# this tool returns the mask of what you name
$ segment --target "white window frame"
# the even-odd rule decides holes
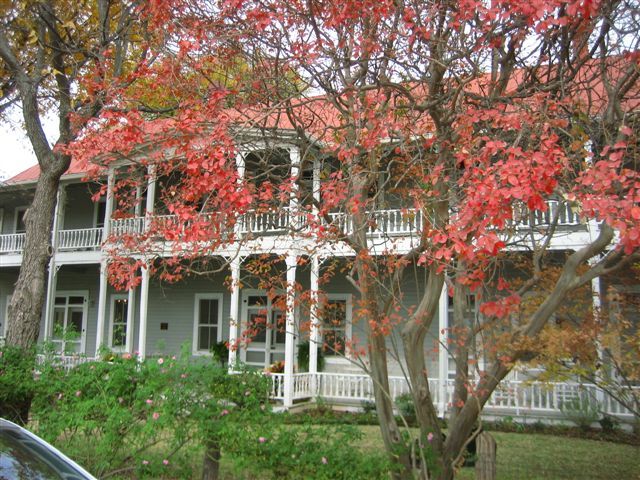
[[[24,205],[23,206],[19,206],[15,208],[14,212],[13,227],[13,232],[17,234],[20,233],[26,233],[24,232],[18,232],[17,230],[19,215],[24,213],[28,208],[28,206]],[[26,224],[25,227],[26,229]]]
[[[274,355],[285,355],[285,344],[281,343],[274,343],[273,338],[274,333],[273,328],[272,317],[274,310],[280,311],[285,317],[286,323],[286,312],[274,308],[272,303],[273,299],[269,297],[267,290],[259,289],[243,289],[241,299],[241,331],[244,333],[248,327],[249,319],[249,312],[250,308],[248,304],[249,297],[254,296],[266,297],[267,302],[263,309],[266,311],[267,323],[265,326],[265,342],[259,342],[251,341],[240,350],[241,361],[248,365],[268,368],[274,361]],[[252,362],[247,362],[247,353],[258,352],[264,353],[264,363]],[[287,294],[284,291],[278,290],[274,298],[283,297]]]
[[[53,299],[54,304],[53,309],[54,313],[56,307],[55,302],[55,298],[60,297],[70,297],[75,296],[80,297],[84,297],[83,306],[83,321],[82,330],[80,333],[79,351],[75,353],[83,354],[86,353],[86,340],[88,325],[88,318],[89,290],[61,290],[55,292]],[[48,340],[51,340],[55,343],[59,343],[61,347],[61,351],[64,355],[66,346],[64,341],[54,340],[53,337],[54,319],[52,318],[50,329],[46,336]],[[68,311],[69,305],[67,300],[65,307],[67,310],[65,314],[65,320],[68,328]]]
[[[0,322],[0,339],[4,339],[6,337],[6,333],[8,317],[8,310],[9,306],[12,296],[12,294],[8,294],[10,295],[7,295],[5,301],[4,316]]]
[[[108,345],[111,350],[121,352],[129,351],[129,347],[131,343],[130,335],[132,334],[131,327],[131,320],[129,317],[130,310],[129,305],[129,294],[112,294],[110,300],[109,336]],[[113,334],[115,311],[115,304],[117,300],[127,300],[126,317],[126,330],[125,345],[113,347]]]
[[[101,227],[98,226],[100,203],[105,205],[105,218],[106,216],[106,197],[102,196],[97,202],[94,202],[93,223],[93,228],[101,228]],[[103,227],[107,220],[108,219],[104,218],[102,227]]]
[[[335,300],[344,300],[346,303],[346,310],[345,343],[353,341],[352,332],[353,328],[352,327],[353,323],[352,294],[334,293],[324,294],[323,301],[328,302]],[[349,362],[349,360],[353,355],[345,344],[345,351],[343,355],[333,355],[325,356],[324,360],[326,364],[333,364]],[[324,343],[324,321],[321,317],[322,338],[321,347]]]
[[[217,332],[217,342],[222,341],[222,323],[221,325],[223,310],[223,299],[224,295],[221,293],[195,293],[194,308],[193,336],[192,351],[193,355],[211,355],[210,350],[202,350],[198,349],[199,341],[198,333],[199,335],[200,300],[216,300],[218,301]]]

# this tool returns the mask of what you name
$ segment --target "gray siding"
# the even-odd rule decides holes
[[[88,228],[92,228],[94,224],[95,204],[91,199],[90,185],[85,183],[83,184],[74,184],[66,186],[66,197],[63,222],[61,228],[67,230]]]

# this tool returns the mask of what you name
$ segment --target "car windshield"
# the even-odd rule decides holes
[[[16,428],[9,428],[2,426],[0,430],[0,480],[78,480],[87,478],[45,447],[29,436]]]

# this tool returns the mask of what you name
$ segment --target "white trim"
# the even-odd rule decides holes
[[[278,344],[277,349],[272,343],[273,329],[268,325],[271,325],[272,315],[273,311],[272,300],[266,290],[256,289],[242,289],[241,294],[240,322],[241,334],[243,336],[248,326],[248,314],[249,310],[248,297],[253,296],[261,296],[267,298],[267,303],[264,308],[267,312],[267,323],[265,326],[265,342],[256,342],[252,341],[241,348],[241,361],[249,365],[258,366],[266,368],[270,366],[273,362],[272,354],[285,354],[285,347],[286,343]],[[264,363],[248,362],[246,357],[248,351],[257,352],[264,352]],[[275,297],[284,297],[286,293],[278,291]],[[280,310],[279,311],[286,315],[286,311]]]
[[[195,355],[206,355],[210,354],[209,350],[202,350],[198,349],[199,342],[198,333],[199,326],[200,302],[202,300],[218,300],[218,311],[216,328],[217,330],[217,342],[222,341],[222,327],[221,323],[223,308],[223,293],[195,293],[194,308],[193,336],[192,353]]]
[[[121,352],[127,351],[127,347],[130,343],[129,337],[132,333],[131,320],[129,317],[129,294],[111,294],[109,303],[110,307],[109,321],[108,344],[109,348],[114,351]],[[127,302],[126,314],[126,330],[125,345],[114,347],[113,344],[113,333],[115,309],[115,302],[118,300],[124,300]]]
[[[93,228],[100,228],[99,224],[98,226],[98,221],[100,204],[104,204],[105,208],[105,218],[106,216],[106,206],[107,202],[105,197],[101,197],[97,202],[94,202],[93,223]],[[104,217],[102,227],[104,227],[105,223],[106,223]]]
[[[19,212],[23,212],[23,213],[29,208],[28,205],[21,205],[23,206],[19,206],[14,209],[13,228],[13,232],[16,233],[26,233],[22,231],[20,232],[17,231]],[[25,232],[26,230],[26,224],[25,226]]]
[[[7,296],[6,294],[4,313],[4,317],[1,319],[0,324],[0,338],[4,339],[6,335],[6,331],[8,318],[8,312],[9,304],[11,300],[12,296],[12,294],[8,294]]]
[[[352,356],[346,344],[348,342],[352,342],[352,321],[353,317],[352,312],[352,294],[348,293],[328,293],[323,295],[323,303],[338,300],[344,300],[346,309],[345,316],[345,343],[343,355],[337,354],[324,356],[324,360],[326,364],[332,364],[349,363],[349,360]],[[324,344],[324,320],[321,316],[319,319],[319,324],[322,332],[320,345],[321,349]],[[322,308],[321,306],[319,313],[320,315],[322,312]]]
[[[84,298],[83,305],[83,311],[82,330],[80,333],[80,340],[79,351],[76,353],[86,354],[86,335],[88,316],[89,290],[61,290],[55,292],[53,299],[53,304],[52,308],[54,313],[57,306],[54,301],[58,297],[65,297],[80,296]],[[53,332],[51,331],[46,333],[48,339],[60,344],[63,354],[65,346],[63,341],[59,340],[53,340]],[[68,310],[65,313],[65,323],[68,324]],[[50,329],[53,329],[53,326],[55,315],[53,315]],[[64,307],[68,309],[68,299]]]

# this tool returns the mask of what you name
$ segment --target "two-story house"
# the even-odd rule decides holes
[[[270,155],[265,155],[265,146],[254,142],[242,148],[235,162],[240,176],[263,169],[266,157],[271,168],[299,178],[297,195],[290,196],[289,205],[278,204],[270,211],[248,211],[235,223],[234,232],[239,241],[216,252],[219,268],[209,276],[191,276],[171,285],[151,277],[147,269],[140,269],[140,285],[125,292],[114,289],[108,280],[108,263],[118,237],[141,233],[157,218],[171,219],[159,200],[159,191],[169,184],[151,174],[136,194],[139,201],[127,217],[114,218],[113,187],[120,170],[112,165],[105,180],[108,195],[98,202],[91,201],[98,185],[84,179],[86,170],[75,161],[62,179],[52,235],[53,255],[49,265],[47,293],[41,328],[41,341],[50,341],[68,365],[99,356],[100,345],[114,352],[146,356],[176,354],[187,343],[193,355],[208,355],[219,341],[234,344],[250,329],[252,339],[229,351],[229,364],[238,360],[262,370],[279,361],[284,362],[284,373],[273,373],[273,397],[288,407],[301,400],[322,397],[338,402],[358,402],[373,398],[371,379],[350,359],[348,350],[337,353],[326,344],[364,342],[366,337],[361,322],[355,322],[358,295],[342,268],[354,253],[344,245],[319,242],[305,227],[305,216],[295,215],[300,202],[307,202],[311,209],[325,175],[320,157],[301,165],[300,147],[285,135]],[[6,325],[6,310],[20,267],[25,234],[22,216],[30,202],[38,176],[38,167],[33,167],[10,179],[0,190],[0,337]],[[405,253],[416,242],[422,225],[421,212],[400,203],[391,192],[380,197],[368,234],[373,254]],[[546,415],[558,410],[562,399],[577,386],[554,386],[528,385],[510,379],[509,389],[503,390],[487,408],[495,413]],[[455,369],[444,346],[453,308],[445,288],[426,348],[435,396],[442,413],[451,397],[451,374]],[[557,228],[562,231],[550,246],[559,252],[576,249],[590,240],[595,225],[583,223],[564,202],[550,200],[547,212],[533,219],[524,215],[515,220],[522,233],[549,223],[560,208]],[[267,255],[285,259],[278,264],[285,285],[299,284],[299,289],[284,287],[275,294],[262,286],[258,275],[245,269],[253,257]],[[392,396],[406,392],[408,387],[399,362],[390,361]],[[310,348],[308,373],[298,367],[297,348],[309,340],[321,349]],[[348,212],[329,213],[332,227],[346,233],[351,227]],[[414,304],[421,279],[407,278],[402,302]],[[322,290],[322,299],[306,307],[296,299]],[[617,282],[607,279],[593,283],[595,294]],[[173,252],[174,247],[165,239],[154,239],[157,249]],[[318,284],[326,267],[337,271],[322,287]],[[626,413],[613,402],[608,402],[611,413]],[[468,315],[479,315],[471,298]],[[319,372],[318,351],[323,356],[324,370]],[[311,323],[312,328],[305,330],[300,326]],[[366,355],[358,360],[366,364]]]

